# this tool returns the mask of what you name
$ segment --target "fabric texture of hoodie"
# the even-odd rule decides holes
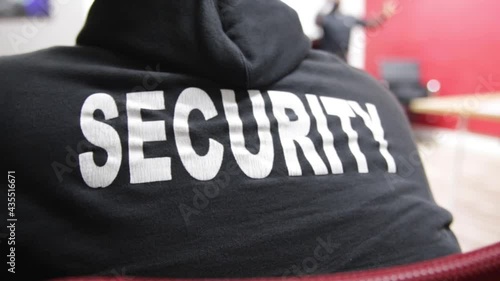
[[[75,47],[56,47],[32,53],[0,58],[0,88],[2,166],[16,174],[16,277],[33,280],[67,276],[118,275],[165,277],[236,277],[308,275],[374,268],[410,263],[443,256],[461,251],[450,229],[451,215],[433,200],[407,120],[393,96],[365,73],[350,67],[333,55],[311,49],[295,12],[278,0],[201,0],[166,1],[96,0]],[[0,226],[5,229],[7,212],[3,210]]]

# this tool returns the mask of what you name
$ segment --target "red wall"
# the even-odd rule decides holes
[[[439,80],[442,85],[440,95],[454,95],[480,93],[495,91],[500,91],[500,0],[399,0],[400,6],[398,14],[381,29],[367,32],[367,49],[366,66],[368,71],[378,77],[379,71],[379,63],[383,60],[389,58],[412,58],[420,61],[422,68],[423,82],[433,79]],[[471,120],[469,130],[496,136],[500,136],[500,122],[488,122],[477,120]],[[451,117],[419,116],[418,121],[433,125],[448,127],[455,127],[456,118]],[[384,0],[367,0],[367,16],[378,14]]]

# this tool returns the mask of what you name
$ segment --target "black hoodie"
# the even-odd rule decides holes
[[[303,33],[296,13],[280,1],[262,0],[198,0],[168,1],[96,0],[75,47],[59,47],[0,59],[1,130],[2,165],[16,183],[2,187],[2,193],[16,204],[2,210],[2,232],[13,223],[15,227],[15,246],[2,241],[1,245],[14,254],[16,276],[33,280],[63,276],[114,275],[185,277],[235,277],[319,274],[404,264],[447,255],[460,250],[450,229],[451,216],[433,201],[407,121],[394,98],[366,74],[348,66],[332,55],[310,49],[310,43]]]

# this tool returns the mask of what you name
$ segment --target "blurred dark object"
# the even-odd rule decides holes
[[[422,84],[421,79],[420,67],[419,62],[407,60],[392,60],[390,61],[386,61],[381,64],[381,74],[384,82],[391,92],[393,92],[402,105],[407,106],[413,99],[430,96],[425,86]],[[431,80],[438,82],[436,80]]]
[[[28,1],[22,0],[0,0],[0,18],[23,17],[44,17],[49,16],[49,11],[50,9],[49,4],[49,0],[32,0]]]
[[[405,281],[495,281],[499,280],[500,272],[500,243],[498,243],[487,247],[463,254],[457,254],[440,258],[407,265],[386,268],[335,274],[331,275],[301,276],[286,276],[271,278],[257,278],[237,279],[235,278],[223,279],[228,281],[293,281],[297,280],[308,281],[369,281],[382,280]],[[151,281],[151,278],[112,276],[114,277],[90,277],[86,278],[82,277],[55,279],[52,281]],[[194,281],[197,279],[174,279],[153,279],[157,281]],[[208,281],[224,280],[220,279],[202,279]]]

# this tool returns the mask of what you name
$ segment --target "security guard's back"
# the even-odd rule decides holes
[[[317,274],[403,264],[446,255],[460,251],[450,228],[451,216],[433,201],[406,119],[392,96],[365,74],[348,66],[332,55],[312,50],[295,13],[281,2],[268,0],[140,1],[96,0],[75,47],[60,47],[0,59],[1,117],[3,160],[17,174],[18,238],[18,275],[35,279],[66,276],[121,274],[147,276],[189,277],[233,277]]]

